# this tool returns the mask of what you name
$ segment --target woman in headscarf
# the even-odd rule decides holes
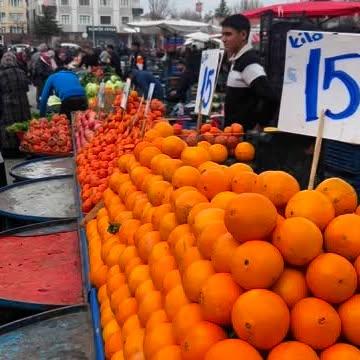
[[[15,135],[9,134],[6,131],[6,127],[16,122],[20,122],[30,120],[31,116],[27,93],[29,89],[29,81],[24,71],[18,66],[16,56],[11,52],[6,52],[3,56],[0,62],[0,150],[4,155],[4,152],[17,150],[19,144]]]

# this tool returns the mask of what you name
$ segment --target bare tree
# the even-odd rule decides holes
[[[178,13],[178,16],[180,19],[184,19],[194,21],[201,21],[202,19],[200,14],[196,12],[191,10],[192,9],[187,9]]]
[[[149,8],[149,15],[152,20],[158,20],[166,18],[170,13],[169,1],[167,0],[148,0]]]
[[[233,13],[240,13],[244,11],[258,8],[262,6],[263,6],[262,1],[260,0],[242,0],[233,6]]]

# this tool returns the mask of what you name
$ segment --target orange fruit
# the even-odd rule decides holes
[[[179,225],[171,232],[167,240],[168,243],[172,252],[174,252],[175,246],[178,241],[185,235],[191,234],[191,230],[189,225],[185,223],[186,224]]]
[[[181,347],[176,345],[170,345],[172,346],[167,346],[158,351],[153,357],[152,360],[182,360],[181,355]]]
[[[111,358],[117,351],[121,351],[122,347],[122,335],[120,330],[107,337],[109,338],[105,341],[105,346],[104,351],[105,349],[105,355],[108,357],[106,358]]]
[[[114,274],[114,275],[107,279],[107,295],[110,297],[112,293],[118,289],[121,285],[125,284],[126,279],[124,274],[122,273],[117,273],[119,274]]]
[[[255,156],[255,149],[253,145],[247,142],[240,142],[235,148],[235,156],[238,161],[249,162],[253,160]]]
[[[281,253],[285,261],[292,265],[299,266],[306,265],[322,252],[323,238],[321,231],[315,224],[306,218],[296,217],[295,217],[284,220],[274,233],[272,244],[273,243]]]
[[[144,224],[143,224],[135,231],[134,236],[134,244],[137,248],[140,240],[144,235],[154,230],[153,225],[150,223],[146,223]]]
[[[119,351],[118,351],[112,355],[111,360],[124,360],[124,358],[123,351],[121,350]]]
[[[144,265],[144,264],[140,257],[136,257],[132,259],[130,259],[125,268],[125,272],[126,278],[129,278],[129,276],[133,269],[139,265]]]
[[[184,186],[182,187],[177,189],[172,192],[170,199],[170,203],[172,207],[173,210],[175,210],[175,203],[178,197],[186,192],[191,191],[198,191],[197,188],[196,188],[192,186]]]
[[[200,177],[200,173],[198,169],[194,167],[190,166],[180,166],[174,173],[172,179],[172,185],[176,188],[180,188],[184,186],[196,186],[199,178]]]
[[[139,156],[141,151],[147,147],[152,146],[151,142],[147,141],[140,141],[135,147],[133,153],[136,159],[139,160]]]
[[[233,327],[239,338],[248,342],[258,349],[269,350],[281,342],[285,337],[288,331],[290,323],[290,315],[287,306],[280,296],[270,291],[261,289],[255,289],[242,294],[235,303],[232,312],[232,321]]]
[[[138,314],[140,320],[143,326],[145,327],[147,322],[151,315],[154,311],[162,309],[162,297],[160,292],[158,291],[151,291],[146,295],[141,303],[139,303]]]
[[[357,194],[355,190],[352,185],[343,180],[339,178],[330,178],[325,180],[317,186],[316,190],[321,192],[328,197],[333,204],[335,211],[335,215],[338,216],[343,214],[355,212],[357,205],[358,199]]]
[[[253,172],[253,169],[247,164],[238,162],[231,165],[227,168],[227,172],[230,179],[231,180],[233,179],[235,175],[237,175],[242,172]]]
[[[216,272],[224,272],[231,273],[230,263],[231,265],[231,259],[236,250],[239,245],[239,243],[233,238],[231,234],[227,232],[218,238],[213,245],[211,257],[211,261],[213,265]]]
[[[220,165],[214,162],[209,160],[210,161],[206,161],[199,166],[198,167],[198,171],[199,169],[200,173],[204,172],[204,171],[214,167],[219,169]]]
[[[296,193],[300,191],[300,186],[297,180],[291,175],[283,171],[266,171],[258,175],[256,182],[255,188],[255,192],[259,193],[269,198],[273,203],[277,207],[284,207],[288,202]]]
[[[290,359],[295,360],[319,360],[319,359],[315,351],[309,346],[303,343],[295,341],[287,341],[289,342],[284,342],[278,345],[272,349],[268,356],[267,360],[286,360]]]
[[[235,281],[244,289],[269,288],[277,281],[284,269],[284,262],[280,253],[276,247],[265,241],[255,241],[257,240],[247,242],[239,246],[234,253],[230,265],[232,275]]]
[[[308,345],[317,350],[322,350],[334,344],[340,335],[341,329],[341,320],[335,309],[329,304],[321,299],[313,298],[305,298],[295,304],[291,311],[291,325],[292,333],[295,339]]]
[[[168,255],[163,257],[155,262],[150,266],[150,274],[152,279],[155,286],[158,290],[162,290],[163,283],[166,273],[171,271],[177,268],[176,259],[172,256]]]
[[[240,135],[244,134],[244,129],[242,125],[238,123],[232,123],[231,126],[231,131],[233,134],[237,134]]]
[[[193,206],[188,216],[187,223],[193,228],[195,222],[195,218],[199,212],[200,213],[203,210],[208,209],[212,207],[211,203],[207,202],[202,202],[204,203],[199,203]]]
[[[174,269],[166,274],[165,275],[162,288],[163,289],[163,293],[164,295],[168,294],[170,290],[171,290],[175,287],[181,284],[181,277],[180,273],[178,269]]]
[[[242,292],[241,288],[235,283],[230,274],[224,273],[218,273],[213,275],[206,281],[202,287],[199,299],[199,303],[201,307],[205,319],[219,325],[227,325],[231,324],[231,313],[233,305]]]
[[[186,147],[187,146],[185,142],[178,137],[173,135],[164,139],[164,140],[162,144],[162,152],[167,155],[173,158],[178,159],[179,159],[183,151]]]
[[[131,297],[126,299],[120,303],[118,308],[116,312],[116,319],[118,323],[122,326],[129,317],[137,313],[138,306],[135,298]]]
[[[360,346],[359,320],[360,318],[360,293],[352,297],[345,302],[341,304],[338,310],[338,313],[340,317],[342,326],[342,332],[346,339],[351,343],[356,346]]]
[[[145,167],[150,168],[151,164],[151,160],[157,155],[161,153],[161,152],[157,147],[153,146],[149,146],[140,151],[139,157],[139,161],[141,165]]]
[[[151,172],[154,174],[160,175],[162,172],[162,170],[163,160],[168,159],[170,159],[171,158],[167,155],[161,153],[152,158],[150,166]]]
[[[185,271],[183,277],[183,285],[185,292],[187,296],[191,301],[198,302],[202,287],[209,277],[215,273],[214,269],[210,261],[204,260],[199,260],[194,262],[190,265],[188,267]]]
[[[164,309],[159,309],[161,310],[157,310],[152,313],[149,318],[146,325],[146,331],[152,331],[158,324],[163,323],[168,323],[169,321],[168,317]]]
[[[119,259],[119,266],[121,270],[121,271],[125,271],[126,264],[132,259],[139,256],[136,248],[135,246],[129,246],[125,248],[125,249],[122,253]]]
[[[161,220],[159,225],[159,229],[160,235],[162,241],[167,241],[168,237],[172,231],[178,224],[177,222],[175,213],[172,212],[165,215],[164,216]]]
[[[204,359],[206,354],[213,345],[226,338],[226,334],[222,328],[210,322],[202,321],[195,324],[190,329],[181,345],[182,355],[182,360],[195,360]]]
[[[108,267],[111,267],[118,264],[119,262],[119,260],[125,248],[124,244],[115,244],[115,245],[111,247],[111,249],[105,259],[105,262]]]
[[[107,299],[108,299],[107,289],[107,285],[106,283],[100,287],[98,291],[97,298],[100,304],[101,304]]]
[[[137,229],[141,226],[141,222],[137,219],[130,219],[123,222],[118,233],[119,238],[120,242],[121,242],[128,245],[134,245],[134,235]]]
[[[262,239],[268,236],[274,229],[277,221],[277,212],[275,207],[269,199],[259,194],[245,193],[239,195],[229,202],[227,209],[225,211],[225,224],[228,230],[234,237],[238,241],[242,242],[250,240]]]
[[[291,308],[299,301],[304,298],[308,296],[308,290],[304,274],[300,271],[294,269],[286,268],[282,273],[277,281],[271,289],[280,296],[285,301],[289,308]]]
[[[157,231],[152,231],[147,233],[139,240],[138,247],[138,252],[141,259],[145,262],[147,262],[154,246],[161,241],[160,237],[160,233]]]
[[[330,253],[320,255],[312,261],[308,267],[306,274],[306,280],[310,290],[317,297],[331,303],[338,304],[350,298],[355,292],[357,288],[357,276],[356,271],[352,264],[345,258],[339,255]]]
[[[140,353],[143,352],[143,343],[145,334],[145,330],[141,328],[140,328],[133,331],[129,334],[124,342],[123,350],[125,359],[127,359],[136,354],[140,352]]]
[[[218,193],[230,190],[230,182],[224,170],[220,167],[212,167],[202,172],[198,180],[197,186],[200,192],[206,196],[210,200]]]
[[[175,203],[175,213],[177,221],[180,224],[184,224],[188,221],[187,220],[189,213],[194,205],[203,202],[208,202],[207,198],[202,194],[198,191],[187,191],[179,196],[176,200]]]
[[[360,287],[360,257],[359,255],[355,261],[354,266],[358,276],[358,282]]]
[[[229,202],[237,196],[234,192],[228,191],[223,191],[225,192],[221,192],[214,196],[211,201],[211,206],[216,208],[220,208],[225,210]]]
[[[99,288],[106,283],[107,278],[108,266],[107,266],[103,264],[94,269],[91,269],[90,274],[90,280],[93,285],[97,288]]]
[[[113,312],[110,306],[106,307],[104,307],[101,313],[101,324],[102,328],[106,328],[104,327],[111,321],[115,319],[114,313]]]
[[[118,308],[119,304],[126,299],[132,296],[131,295],[131,294],[127,284],[122,284],[117,290],[112,293],[110,300],[111,308],[114,313],[115,313]]]
[[[181,344],[192,327],[199,322],[204,321],[203,314],[201,308],[198,304],[194,303],[190,303],[181,307],[175,316],[172,321],[174,332],[177,342]]]
[[[193,246],[189,248],[184,252],[182,259],[180,259],[179,268],[180,273],[183,275],[184,273],[188,268],[191,264],[199,260],[204,260],[196,246]]]
[[[295,194],[289,201],[286,207],[285,214],[286,218],[295,217],[304,217],[315,223],[320,229],[320,230],[324,230],[325,228],[335,216],[335,211],[332,203],[325,195],[318,191],[314,190],[304,190]]]
[[[355,360],[360,359],[360,350],[354,346],[353,346],[349,344],[342,343],[338,343],[330,347],[322,352],[320,356],[320,360]]]
[[[238,339],[227,339],[218,342],[213,345],[208,351],[205,356],[204,360],[218,360],[222,359],[231,360],[238,360],[240,355],[247,360],[262,360],[263,358],[256,349],[246,342],[242,340]]]
[[[201,254],[205,258],[210,260],[214,245],[218,238],[227,233],[227,230],[225,226],[224,222],[216,222],[210,224],[202,230],[201,234],[198,238],[197,245]]]
[[[191,232],[184,234],[181,238],[176,241],[175,246],[173,251],[175,259],[176,259],[177,263],[181,263],[184,256],[188,249],[195,245],[196,241],[195,237]]]
[[[180,284],[171,289],[165,297],[164,306],[169,319],[173,320],[183,305],[189,304],[189,301],[185,294],[184,290],[182,285]]]
[[[157,123],[156,123],[153,128],[156,131],[160,134],[160,136],[165,138],[170,136],[173,135],[174,131],[172,126],[166,121],[161,121]]]
[[[138,329],[141,329],[141,324],[137,314],[130,316],[125,322],[122,328],[122,335],[123,341],[125,341],[129,335]]]
[[[224,163],[228,156],[228,152],[227,147],[221,144],[214,144],[209,147],[208,151],[210,155],[211,160],[217,163]]]
[[[325,241],[325,246],[327,251],[336,253],[345,257],[351,261],[354,261],[360,254],[360,216],[353,214],[347,214],[338,216],[330,222],[325,231],[324,237]]]
[[[155,207],[152,217],[152,223],[155,230],[159,230],[161,219],[167,214],[171,212],[171,208],[170,204],[164,204],[157,207]]]
[[[177,159],[171,159],[171,158],[163,161],[162,166],[162,175],[166,181],[172,182],[172,179],[177,169],[178,169],[183,166],[183,162],[181,160]]]
[[[150,184],[150,185],[148,189],[148,196],[149,200],[153,206],[159,206],[163,204],[163,201],[166,195],[166,191],[170,188],[171,188],[171,184],[169,182],[165,181],[155,181]]]
[[[154,284],[153,283],[151,279],[149,279],[140,284],[136,290],[135,295],[135,297],[138,303],[142,302],[142,301],[147,294],[148,293],[151,291],[155,290]]]
[[[103,338],[104,341],[106,342],[109,337],[115,333],[121,331],[121,330],[116,320],[117,319],[113,319],[110,321],[104,326],[102,334]]]
[[[147,331],[144,338],[144,352],[145,356],[149,359],[153,357],[158,351],[165,347],[172,345],[176,345],[176,343],[171,323],[160,323],[154,327],[151,331]]]
[[[198,167],[203,163],[210,160],[211,158],[209,152],[205,149],[201,147],[197,146],[189,146],[185,148],[184,149],[181,154],[181,160],[183,161],[184,165],[190,165],[188,166]]]
[[[128,281],[127,283],[132,294],[133,295],[135,295],[136,290],[140,284],[149,279],[150,277],[149,265],[136,265],[130,273],[128,277]]]
[[[197,214],[195,217],[194,222],[192,226],[192,229],[196,237],[199,237],[202,232],[208,225],[209,224],[215,222],[223,222],[224,220],[225,211],[223,209],[215,208],[210,207],[199,212]]]
[[[170,249],[168,243],[165,241],[161,241],[157,243],[156,243],[152,249],[148,259],[148,264],[151,265],[158,261],[165,256],[171,255]]]

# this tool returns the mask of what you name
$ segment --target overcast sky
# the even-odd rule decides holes
[[[191,9],[195,10],[195,6],[196,0],[169,0],[170,5],[171,4],[175,6],[178,10]],[[205,13],[209,11],[209,10],[213,10],[219,5],[220,1],[221,0],[201,0],[204,4],[204,11]],[[268,5],[276,3],[281,3],[288,2],[285,0],[264,0],[262,1],[264,5]],[[240,3],[240,0],[227,0],[227,2],[230,7],[236,4]],[[142,4],[142,5],[145,9],[147,12],[147,8],[148,0],[141,0]]]

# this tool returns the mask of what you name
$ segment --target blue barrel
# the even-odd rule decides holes
[[[26,181],[1,188],[0,191],[0,216],[17,220],[27,222],[38,222],[55,220],[71,218],[75,219],[78,215],[74,192],[74,180],[72,176],[60,176],[50,178]]]
[[[37,359],[42,360],[59,359],[64,360],[69,359],[95,359],[96,357],[93,342],[93,334],[88,307],[84,305],[61,308],[41,313],[0,327],[0,359]]]
[[[74,172],[74,161],[72,157],[47,157],[43,158],[39,158],[22,162],[13,167],[10,171],[10,175],[16,180],[19,181],[41,179],[50,177],[72,175]]]

